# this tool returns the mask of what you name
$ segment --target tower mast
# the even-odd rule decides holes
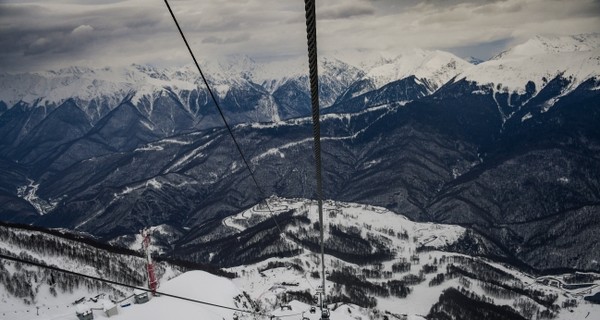
[[[142,248],[146,256],[147,262],[147,268],[148,286],[154,296],[156,294],[157,284],[158,284],[155,273],[152,259],[150,249],[150,240],[151,242],[150,235],[148,229],[144,229],[141,231],[142,239]]]

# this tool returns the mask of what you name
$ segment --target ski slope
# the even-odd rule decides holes
[[[326,239],[331,236],[329,224],[360,231],[360,236],[369,239],[386,237],[395,255],[392,260],[358,265],[329,255],[325,255],[327,274],[343,269],[352,270],[365,281],[376,284],[382,284],[390,280],[402,280],[404,276],[422,274],[422,282],[409,286],[412,291],[404,298],[373,295],[377,303],[376,308],[365,308],[352,304],[333,303],[328,305],[332,319],[343,320],[383,319],[384,314],[390,319],[423,320],[446,288],[465,288],[479,295],[488,297],[497,305],[506,305],[516,309],[516,301],[526,301],[544,311],[542,306],[527,296],[501,297],[488,294],[480,280],[463,277],[451,277],[437,285],[429,285],[436,275],[445,273],[453,258],[463,258],[510,275],[511,280],[505,283],[513,287],[540,291],[557,297],[554,303],[559,306],[570,300],[576,301],[578,305],[560,309],[555,319],[592,319],[600,313],[600,306],[583,301],[583,297],[600,291],[600,275],[592,274],[598,278],[584,288],[567,288],[555,283],[565,283],[566,275],[536,278],[511,266],[481,258],[445,251],[447,245],[455,243],[467,229],[457,226],[416,222],[384,208],[354,203],[324,201]],[[143,304],[135,304],[132,297],[119,301],[97,292],[82,288],[53,297],[47,292],[47,286],[40,287],[36,303],[28,305],[16,298],[0,293],[0,319],[28,320],[39,319],[76,320],[75,310],[93,309],[95,319],[105,319],[104,306],[116,302],[118,314],[109,318],[120,320],[149,319],[204,319],[211,320],[234,319],[278,319],[319,320],[318,307],[316,313],[310,313],[311,307],[317,305],[296,300],[286,301],[284,297],[291,292],[307,291],[313,296],[322,281],[312,275],[320,270],[319,254],[305,249],[295,257],[271,258],[255,263],[226,269],[238,275],[233,279],[224,278],[201,271],[190,271],[180,274],[169,268],[161,278],[159,292],[175,295],[237,309],[247,310],[247,313],[210,306],[160,295]],[[271,214],[262,203],[221,221],[226,230],[234,235],[270,218]],[[316,202],[308,199],[291,199],[273,197],[267,200],[275,215],[293,210],[295,215],[308,218],[311,224],[318,220]],[[289,235],[299,231],[300,225],[291,223],[284,226],[285,238],[291,245],[296,244]],[[344,293],[344,288],[327,279],[326,290],[328,295]],[[400,261],[410,262],[411,268],[407,271],[391,272],[393,264]],[[65,264],[64,261],[37,253],[36,258],[58,265]],[[364,269],[390,272],[384,277],[365,275]],[[424,265],[437,265],[437,272],[421,274]],[[15,255],[22,251],[18,246],[3,245],[4,249]],[[79,267],[83,271],[95,274],[92,269]],[[549,279],[558,279],[553,283],[547,283]],[[16,267],[8,264],[8,268],[12,270]],[[428,250],[416,250],[425,246]],[[131,289],[123,289],[131,294]]]

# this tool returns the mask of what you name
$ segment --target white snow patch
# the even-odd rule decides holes
[[[158,145],[153,145],[151,144],[149,145],[137,148],[134,150],[135,152],[142,151],[161,151],[165,149],[162,146]]]
[[[199,157],[203,157],[205,155],[201,152],[212,144],[215,140],[210,140],[204,144],[194,149],[186,154],[174,164],[165,170],[166,173],[172,172],[176,170],[185,164],[189,162],[189,161]]]
[[[119,193],[115,193],[114,196],[116,198],[120,198],[127,194],[140,189],[145,188],[151,187],[157,189],[161,189],[162,187],[162,183],[157,180],[157,178],[153,178],[148,180],[141,183],[135,184],[131,186],[127,186]]]
[[[148,129],[152,131],[153,129],[154,131],[154,127],[149,122],[145,121],[141,121],[142,125]]]
[[[521,122],[523,122],[527,120],[532,118],[533,117],[531,113],[529,112],[521,118]]]
[[[381,163],[382,160],[380,159],[375,160],[369,161],[364,163],[364,168],[366,169],[378,164]]]
[[[183,145],[187,145],[191,143],[192,142],[178,140],[174,139],[162,139],[164,140],[160,140],[159,143],[166,144],[172,144]]]
[[[39,182],[37,185],[34,180],[28,179],[29,183],[28,185],[21,186],[17,188],[17,196],[25,200],[31,204],[36,210],[40,215],[44,215],[54,209],[58,205],[58,200],[54,201],[47,201],[38,197],[37,193],[39,186]]]
[[[155,178],[151,179],[146,182],[146,187],[153,187],[155,189],[160,189],[162,188],[162,184]]]
[[[568,181],[570,181],[568,177],[561,177],[557,179],[557,181],[563,184],[566,184],[570,182]]]
[[[271,148],[265,152],[253,158],[252,157],[251,163],[256,164],[261,160],[266,157],[271,156],[278,156],[285,159],[285,155],[282,151],[283,149],[287,149],[301,144],[310,142],[314,139],[310,138],[306,138],[306,139],[288,143],[276,148]]]

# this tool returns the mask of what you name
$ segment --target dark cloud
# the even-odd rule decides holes
[[[162,12],[145,7],[126,5],[125,1],[96,1],[99,5],[94,5],[94,1],[86,1],[86,3],[64,4],[58,7],[44,3],[39,5],[21,4],[0,4],[0,10],[2,17],[2,27],[0,31],[0,68],[4,70],[11,70],[18,66],[43,65],[45,69],[51,69],[56,64],[67,64],[71,61],[86,60],[93,61],[96,54],[103,55],[117,50],[121,42],[138,40],[151,37],[153,33],[160,34],[161,28],[165,29],[168,24],[163,22]],[[121,5],[117,7],[111,7],[104,3]]]
[[[484,58],[537,34],[555,32],[566,34],[597,32],[600,28],[600,0],[402,0],[317,0],[317,10],[320,53],[361,49],[361,54],[385,51],[392,53],[407,47],[420,47],[426,49],[444,49],[463,56],[472,55]],[[14,71],[53,69],[75,64],[102,65],[161,62],[175,64],[189,63],[189,56],[162,0],[9,0],[0,0],[0,71]],[[304,56],[306,39],[304,19],[304,5],[302,1],[260,0],[169,0],[171,5],[194,51],[209,59],[232,54],[247,55],[261,61],[275,57]]]

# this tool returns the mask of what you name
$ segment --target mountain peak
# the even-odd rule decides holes
[[[436,88],[445,83],[457,74],[471,66],[470,63],[448,52],[437,50],[412,49],[401,53],[393,59],[381,59],[377,65],[373,66],[365,77],[371,78],[375,81],[377,88],[389,83],[413,75],[420,79],[426,79]]]
[[[471,56],[468,57],[464,58],[462,58],[466,61],[474,65],[477,65],[481,63],[485,62],[485,60]]]
[[[537,36],[527,41],[501,53],[492,59],[470,68],[457,77],[457,80],[465,79],[476,82],[482,85],[491,84],[499,90],[509,92],[525,92],[525,88],[528,82],[534,82],[537,91],[541,90],[549,81],[559,76],[569,80],[571,84],[566,90],[571,90],[586,80],[600,75],[600,33],[568,36]]]
[[[526,56],[531,56],[543,54],[548,54],[572,52],[578,52],[589,51],[600,48],[600,33],[592,33],[590,34],[585,34],[565,36],[546,36],[538,35],[521,44],[515,46],[495,56],[492,60],[508,59]]]

